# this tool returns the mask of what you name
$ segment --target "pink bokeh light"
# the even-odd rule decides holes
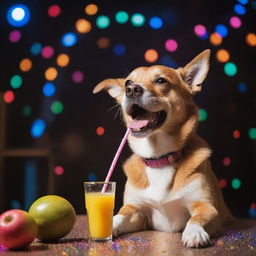
[[[54,53],[54,49],[50,46],[47,46],[43,47],[43,48],[41,53],[43,57],[44,58],[48,59],[52,57]]]
[[[55,17],[59,16],[61,12],[61,10],[60,6],[56,5],[53,5],[49,7],[48,10],[48,14],[49,16],[54,18]]]
[[[176,51],[178,47],[178,43],[174,40],[172,39],[168,39],[165,43],[165,47],[167,51],[172,52]]]
[[[64,168],[60,166],[56,166],[54,169],[55,174],[58,175],[63,175],[64,173]]]
[[[74,71],[72,75],[72,78],[73,82],[77,83],[81,83],[82,82],[84,78],[84,74],[80,71]]]
[[[10,42],[16,43],[17,42],[21,39],[21,32],[17,30],[14,30],[10,32],[9,37]]]
[[[242,24],[241,19],[235,16],[234,16],[230,18],[229,22],[231,26],[231,27],[236,28],[240,28]]]
[[[194,28],[194,32],[197,36],[201,37],[205,35],[207,31],[206,30],[205,26],[200,24],[196,25]]]

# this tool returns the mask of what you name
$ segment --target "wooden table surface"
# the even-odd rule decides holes
[[[41,256],[50,255],[55,256],[59,255],[64,256],[74,255],[79,256],[114,256],[118,255],[127,256],[131,255],[138,256],[210,256],[214,255],[221,256],[256,256],[256,220],[238,220],[225,230],[226,231],[214,238],[214,245],[207,248],[197,249],[184,248],[181,242],[181,233],[173,233],[175,234],[155,231],[146,231],[123,235],[112,242],[98,243],[88,243],[88,238],[85,230],[86,224],[86,216],[77,216],[77,220],[74,228],[66,237],[55,243],[44,243],[34,242],[27,250],[19,251],[5,251],[0,248],[0,256],[26,256]]]

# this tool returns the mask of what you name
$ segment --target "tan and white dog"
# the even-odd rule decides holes
[[[124,205],[113,219],[113,231],[115,235],[149,229],[170,232],[182,232],[182,243],[188,247],[200,247],[210,245],[210,236],[220,230],[222,226],[233,218],[224,201],[216,178],[212,170],[209,158],[211,151],[205,141],[195,134],[198,123],[198,109],[193,100],[193,95],[201,90],[201,86],[207,74],[209,67],[210,50],[205,50],[184,67],[176,70],[168,67],[157,65],[149,67],[140,67],[131,72],[126,79],[107,79],[98,84],[94,89],[95,94],[105,89],[121,106],[125,123],[133,129],[128,139],[130,146],[134,153],[124,164],[124,170],[127,177],[124,196]]]

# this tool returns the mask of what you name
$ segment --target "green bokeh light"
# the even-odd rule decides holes
[[[107,16],[103,15],[102,15],[98,17],[97,16],[96,23],[97,27],[101,29],[103,29],[107,28],[110,24],[110,20]]]
[[[54,114],[58,114],[62,113],[64,108],[62,103],[59,101],[54,101],[51,106],[51,110]]]
[[[27,117],[28,116],[31,114],[32,110],[30,106],[27,105],[23,107],[22,110],[22,114]]]
[[[237,68],[235,64],[231,62],[229,62],[224,65],[224,70],[225,74],[229,76],[233,76],[236,75],[237,71]]]
[[[23,81],[21,76],[17,75],[15,75],[11,78],[10,83],[10,84],[13,89],[17,89],[21,87]]]
[[[248,134],[249,132],[249,138],[252,139],[256,139],[256,128],[250,128]]]
[[[232,183],[232,188],[235,189],[239,189],[241,187],[241,183],[240,179],[236,178],[233,179],[231,185]]]
[[[201,122],[206,120],[207,118],[207,113],[205,109],[199,109],[199,121]]]
[[[123,11],[120,11],[116,13],[115,18],[118,23],[122,24],[127,22],[129,18],[129,16],[127,12]]]
[[[136,13],[132,15],[131,19],[131,23],[135,26],[139,27],[143,25],[145,22],[145,18],[142,14]]]

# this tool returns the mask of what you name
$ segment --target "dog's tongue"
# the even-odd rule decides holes
[[[136,120],[134,119],[133,121],[129,122],[128,127],[128,128],[135,129],[139,129],[145,127],[149,122],[149,120]]]

